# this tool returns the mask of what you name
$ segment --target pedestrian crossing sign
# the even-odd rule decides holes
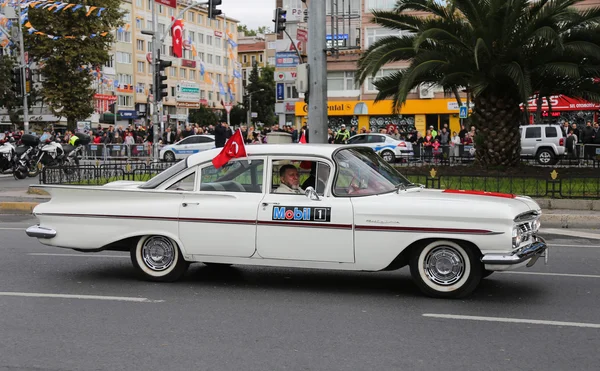
[[[468,117],[468,113],[467,106],[460,106],[459,109],[459,118],[463,119]]]

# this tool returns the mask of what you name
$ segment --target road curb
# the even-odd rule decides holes
[[[40,202],[0,202],[0,213],[21,214],[31,214],[33,210]]]
[[[46,191],[42,189],[36,188],[29,186],[27,192],[29,194],[33,194],[40,195],[49,196],[49,193]]]

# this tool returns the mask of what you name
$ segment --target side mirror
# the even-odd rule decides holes
[[[316,191],[313,187],[307,187],[305,191],[305,196],[312,200],[319,201],[320,199]]]

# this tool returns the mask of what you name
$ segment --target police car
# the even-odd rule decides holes
[[[165,146],[160,150],[160,158],[165,161],[170,162],[186,158],[190,155],[215,148],[215,140],[214,135],[200,134],[202,135],[195,135],[189,136],[173,144]]]
[[[358,134],[350,138],[348,142],[350,144],[359,144],[368,146],[374,149],[386,162],[393,163],[400,159],[412,157],[413,153],[412,143],[402,140],[398,140],[386,134],[374,133],[370,133],[366,134]]]

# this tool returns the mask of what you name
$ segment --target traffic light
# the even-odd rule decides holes
[[[166,67],[172,66],[172,62],[163,60],[160,59],[160,51],[158,51],[156,62],[156,66],[154,80],[154,84],[156,93],[155,102],[160,102],[163,98],[168,96],[168,90],[163,89],[168,89],[168,85],[162,81],[167,80],[166,71],[163,76],[163,73]]]
[[[273,21],[275,24],[274,31],[275,33],[279,33],[285,30],[286,28],[286,17],[287,11],[282,9],[283,8],[276,8],[274,12],[274,17]]]
[[[222,4],[222,0],[208,0],[208,18],[211,19],[215,19],[217,16],[222,14],[222,12],[220,9],[216,9],[216,6],[218,6]]]
[[[11,74],[12,91],[14,92],[16,96],[22,96],[23,94],[23,88],[21,70],[20,68],[14,68]]]

